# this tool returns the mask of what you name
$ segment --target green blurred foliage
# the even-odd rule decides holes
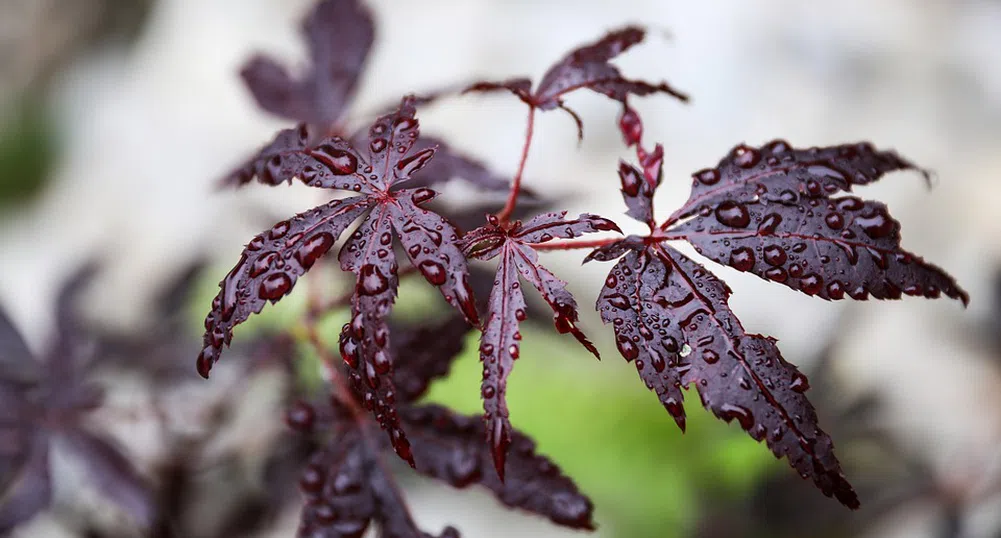
[[[26,98],[13,105],[11,110],[4,111],[0,116],[0,209],[29,202],[41,191],[49,176],[57,152],[55,130],[52,120],[44,104],[34,99]]]

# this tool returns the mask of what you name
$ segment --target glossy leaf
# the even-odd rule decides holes
[[[355,292],[351,300],[353,318],[341,333],[341,353],[351,369],[351,384],[366,408],[371,410],[388,433],[400,457],[413,464],[405,434],[399,427],[395,404],[389,331],[386,321],[395,299],[398,282],[398,264],[393,246],[395,236],[409,259],[431,285],[438,287],[447,302],[459,309],[472,325],[479,322],[468,278],[466,260],[458,245],[458,233],[444,218],[421,207],[436,195],[430,188],[394,189],[431,162],[435,148],[415,150],[419,129],[412,96],[403,99],[398,110],[377,119],[370,128],[365,156],[342,139],[332,138],[318,148],[335,148],[338,152],[323,150],[333,163],[332,169],[358,180],[350,189],[364,195],[335,201],[282,222],[250,243],[237,265],[220,285],[221,289],[206,320],[205,346],[198,359],[198,371],[205,377],[224,346],[230,343],[233,327],[262,309],[266,301],[276,302],[290,291],[296,280],[327,252],[343,231],[362,214],[369,212],[338,254],[342,270],[356,274]],[[340,183],[322,185],[343,188]]]
[[[802,205],[789,206],[775,203],[721,203],[710,209],[708,216],[697,216],[670,230],[682,234],[696,247],[698,252],[718,262],[827,300],[847,298],[861,300],[871,296],[877,299],[899,299],[903,294],[936,298],[943,294],[967,304],[968,296],[943,270],[902,249],[899,223],[890,217],[885,204],[848,197],[809,199]],[[742,225],[745,212],[748,220],[747,226],[736,227],[729,215],[737,215]]]
[[[560,525],[577,529],[593,529],[592,503],[550,459],[535,453],[535,442],[516,430],[511,432],[512,450],[507,462],[507,474],[502,482],[492,469],[494,456],[483,446],[484,422],[478,418],[460,415],[436,404],[407,408],[403,413],[403,419],[414,440],[414,453],[418,472],[446,482],[455,487],[463,488],[476,484],[489,489],[499,501],[508,506],[544,516]]]
[[[654,226],[652,199],[660,180],[660,148],[648,154],[642,147],[642,124],[636,112],[626,107],[619,125],[628,146],[635,146],[644,171],[622,162],[619,176],[629,216],[650,225],[650,236],[634,236],[597,248],[584,261],[620,259],[608,276],[596,306],[605,322],[613,325],[620,354],[636,365],[639,374],[683,430],[685,426],[682,389],[695,385],[704,406],[725,421],[735,420],[756,440],[765,441],[777,457],[785,457],[804,478],[810,478],[821,491],[853,509],[859,506],[856,494],[843,475],[829,436],[820,429],[815,410],[804,394],[810,386],[805,376],[782,358],[773,338],[746,333],[728,305],[730,289],[702,266],[666,244],[666,240],[688,240],[701,253],[717,261],[823,298],[899,298],[902,293],[934,297],[944,294],[966,302],[968,298],[949,275],[900,248],[899,224],[889,216],[883,204],[835,194],[879,179],[885,172],[916,168],[892,152],[878,152],[868,143],[796,151],[780,140],[758,149],[738,145],[716,168],[695,173],[690,200],[659,227]]]
[[[814,409],[804,394],[809,387],[806,377],[782,358],[772,339],[746,333],[727,305],[730,289],[698,264],[667,245],[655,245],[646,249],[627,253],[612,270],[599,298],[598,307],[605,322],[613,324],[620,353],[628,360],[633,360],[644,381],[653,389],[680,426],[684,428],[681,387],[695,386],[705,407],[727,422],[734,420],[757,441],[765,441],[777,457],[785,457],[800,474],[811,479],[826,495],[834,496],[846,506],[858,508],[858,498],[843,475],[830,438],[819,427]]]
[[[645,36],[645,30],[635,26],[629,26],[607,34],[600,40],[573,50],[547,71],[532,92],[530,79],[518,78],[495,82],[485,81],[471,85],[465,92],[480,92],[509,91],[531,107],[543,110],[562,109],[571,115],[578,127],[578,134],[582,136],[582,123],[579,116],[564,104],[562,98],[567,94],[582,88],[586,88],[620,102],[625,106],[629,95],[643,96],[655,93],[665,93],[686,103],[689,97],[669,86],[666,82],[654,84],[643,81],[628,79],[609,61],[643,40]]]
[[[509,445],[511,427],[505,398],[507,377],[520,353],[521,334],[518,325],[528,317],[520,280],[524,279],[536,287],[553,311],[556,328],[561,333],[570,333],[589,351],[598,357],[598,351],[576,326],[578,316],[576,303],[566,287],[566,283],[538,263],[538,255],[531,245],[548,242],[557,237],[574,238],[589,232],[620,230],[612,221],[584,213],[574,220],[565,220],[566,212],[541,214],[522,224],[519,220],[503,226],[493,214],[488,217],[488,224],[466,234],[464,250],[471,256],[483,260],[500,258],[480,343],[480,357],[483,364],[483,378],[481,392],[484,402],[487,439],[492,448],[498,476],[503,480],[505,456]]]
[[[307,42],[312,62],[307,71],[297,78],[290,75],[286,68],[273,59],[262,55],[255,56],[242,68],[241,75],[259,105],[269,112],[296,121],[318,126],[322,129],[329,129],[341,118],[355,89],[374,39],[374,26],[371,14],[360,0],[323,0],[303,21],[302,31]]]

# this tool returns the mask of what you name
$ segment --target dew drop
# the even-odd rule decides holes
[[[319,258],[330,249],[334,242],[332,234],[325,232],[320,232],[311,237],[295,252],[295,256],[301,266],[306,269],[311,268]]]
[[[525,310],[520,308],[515,311],[515,317],[517,321],[522,322],[520,321],[524,321],[527,319],[527,315]]]
[[[719,359],[719,355],[714,351],[709,349],[705,349],[702,353],[702,360],[708,364],[715,364]]]
[[[421,204],[433,199],[436,195],[435,191],[427,188],[419,188],[414,191],[411,198],[414,204]]]
[[[810,386],[807,377],[802,373],[797,371],[794,375],[792,380],[789,386],[790,389],[798,393],[803,393],[808,390]]]
[[[627,297],[621,294],[613,294],[606,297],[607,302],[613,307],[622,310],[626,310],[630,308],[630,303]]]
[[[865,206],[862,200],[856,197],[849,196],[837,200],[837,208],[842,211],[856,211],[861,209]]]
[[[518,359],[520,355],[520,352],[518,346],[514,344],[513,344],[508,347],[508,352],[512,359]]]
[[[412,245],[407,249],[409,254],[411,258],[415,258],[416,257],[421,253],[421,247],[419,244],[416,244]]]
[[[760,153],[756,150],[745,145],[741,145],[734,149],[734,161],[736,165],[742,168],[748,168],[752,167],[760,161]]]
[[[269,235],[270,239],[274,240],[279,239],[285,236],[290,229],[290,225],[288,221],[282,221],[274,225],[274,227],[270,230]]]
[[[614,288],[617,286],[618,282],[616,276],[613,274],[609,274],[606,279],[605,284],[606,287],[610,288]]]
[[[722,419],[728,422],[737,419],[741,427],[745,430],[750,429],[754,424],[753,416],[750,410],[743,406],[725,403],[720,406],[720,415]]]
[[[762,235],[772,235],[782,222],[782,216],[777,213],[770,213],[761,220],[761,224],[758,225],[758,233]]]
[[[718,170],[714,168],[701,170],[694,175],[700,183],[707,186],[716,184],[720,179],[720,174]]]
[[[837,213],[828,213],[825,217],[825,222],[830,229],[840,230],[844,225],[844,220],[841,214]]]
[[[855,221],[870,238],[877,239],[889,236],[895,230],[895,222],[886,214],[885,209],[879,207],[867,212],[856,218]]]
[[[627,361],[631,361],[637,358],[639,354],[639,349],[634,343],[627,338],[620,336],[617,340],[617,347],[621,354]]]
[[[803,277],[800,282],[800,290],[809,295],[815,295],[821,291],[823,284],[823,280],[819,275],[811,273]]]
[[[259,295],[262,299],[275,301],[285,295],[291,289],[292,285],[290,277],[283,273],[277,273],[269,276],[262,281],[259,290]]]
[[[786,281],[788,277],[788,275],[786,271],[780,267],[773,267],[765,271],[765,276],[771,280],[782,283]]]
[[[329,144],[324,144],[308,153],[320,162],[326,167],[335,175],[347,175],[355,173],[357,169],[357,158],[351,153],[342,149],[337,148]]]
[[[444,266],[436,262],[429,260],[425,260],[418,265],[419,270],[423,274],[427,281],[433,285],[438,286],[445,284],[447,277]]]
[[[495,388],[491,385],[484,384],[481,390],[482,397],[487,400],[492,399],[495,395]]]
[[[827,293],[830,298],[835,300],[844,298],[845,291],[843,286],[841,282],[836,280],[829,283],[827,287]]]
[[[389,283],[386,277],[376,265],[372,264],[365,264],[360,268],[359,277],[358,292],[365,295],[376,295],[385,292],[388,288]]]
[[[725,201],[718,205],[715,211],[715,215],[718,221],[724,225],[736,228],[742,228],[747,227],[750,222],[750,217],[748,211],[744,205],[733,201]]]
[[[626,196],[633,197],[637,196],[640,190],[641,182],[644,181],[633,167],[622,163],[619,170],[620,181],[622,186],[622,191]]]
[[[376,138],[370,141],[370,149],[372,153],[379,153],[385,150],[387,143],[386,139],[380,138]]]
[[[782,266],[787,260],[787,255],[785,250],[781,247],[777,245],[769,245],[764,248],[763,255],[765,262],[773,266]]]
[[[755,261],[753,250],[748,247],[741,247],[731,251],[729,262],[730,266],[740,271],[748,271],[753,268]]]

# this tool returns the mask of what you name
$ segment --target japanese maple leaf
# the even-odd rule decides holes
[[[360,0],[325,0],[318,3],[312,12],[303,20],[302,29],[313,62],[299,78],[293,78],[285,67],[270,57],[256,54],[242,69],[240,74],[260,107],[267,111],[294,121],[315,125],[324,130],[332,128],[343,116],[353,95],[374,40],[375,32],[372,15]]]
[[[613,324],[618,349],[625,359],[634,363],[641,377],[684,430],[683,388],[695,385],[704,406],[724,421],[736,420],[756,441],[764,440],[777,457],[786,457],[803,478],[810,478],[823,492],[853,509],[859,506],[858,498],[843,474],[830,438],[819,426],[814,408],[806,397],[808,378],[782,358],[773,338],[746,333],[727,303],[732,290],[698,263],[667,244],[669,240],[686,239],[709,258],[821,298],[899,298],[902,293],[935,297],[944,294],[967,303],[968,297],[947,273],[900,248],[899,225],[880,203],[836,194],[876,180],[889,171],[914,169],[913,165],[892,152],[876,150],[868,143],[798,150],[779,140],[757,149],[739,145],[715,168],[695,173],[690,200],[658,228],[653,218],[652,196],[661,181],[660,160],[641,148],[642,124],[628,108],[620,125],[628,144],[637,146],[644,169],[621,163],[619,173],[629,216],[647,224],[652,232],[646,237],[632,236],[593,251],[587,258],[605,261],[620,258],[609,274],[596,304],[604,322]]]
[[[505,397],[507,377],[520,353],[520,322],[527,318],[526,306],[521,289],[520,279],[528,280],[540,293],[553,310],[556,329],[562,333],[571,333],[584,347],[597,356],[597,350],[576,326],[578,316],[576,303],[563,281],[538,263],[538,254],[531,245],[550,241],[557,237],[573,238],[589,232],[621,230],[609,220],[585,213],[573,220],[565,220],[566,211],[559,213],[545,213],[534,217],[523,224],[519,221],[502,224],[495,215],[488,215],[488,225],[468,232],[463,239],[465,252],[471,257],[484,260],[500,258],[488,304],[489,312],[481,334],[480,357],[483,367],[481,394],[484,400],[487,441],[492,448],[497,475],[503,480],[505,456],[511,441],[509,415]]]
[[[85,341],[74,305],[78,293],[94,272],[91,266],[76,273],[60,291],[56,308],[56,332],[51,346],[41,358],[35,358],[5,314],[0,309],[0,463],[0,534],[5,536],[15,527],[27,521],[52,503],[53,481],[50,471],[50,448],[54,442],[65,446],[82,462],[84,471],[101,493],[120,507],[143,528],[149,528],[157,514],[150,486],[111,440],[87,424],[90,413],[102,406],[103,390],[88,379],[87,368],[92,362],[83,349]]]
[[[446,375],[452,362],[462,349],[463,336],[470,328],[462,318],[456,316],[443,322],[425,326],[398,327],[392,348],[398,359],[393,378],[400,390],[397,397],[400,417],[414,441],[413,450],[416,471],[460,489],[476,485],[484,486],[504,505],[548,517],[555,523],[572,528],[591,529],[593,505],[552,461],[536,453],[534,443],[525,435],[514,431],[514,454],[508,464],[510,472],[504,483],[490,470],[492,457],[483,442],[484,428],[481,418],[461,415],[438,405],[415,405],[433,379]],[[298,536],[321,537],[361,536],[374,523],[380,527],[381,536],[406,537],[435,536],[417,529],[393,477],[379,461],[384,443],[375,443],[366,421],[352,415],[352,409],[335,398],[330,406],[315,406],[299,403],[289,411],[290,425],[321,440],[322,448],[311,455],[301,474],[300,487],[306,499]],[[439,537],[459,537],[458,531],[447,526]]]
[[[283,130],[256,155],[236,168],[223,179],[223,185],[241,185],[256,179],[262,183],[273,184],[292,180],[310,160],[308,153],[310,143],[336,135],[364,145],[368,142],[366,131],[351,137],[343,128],[343,121],[374,41],[375,29],[372,15],[360,0],[323,0],[304,19],[302,29],[313,62],[300,78],[293,78],[284,66],[267,56],[256,55],[242,68],[241,76],[260,107],[267,111],[299,123],[296,129]],[[482,190],[505,190],[508,185],[508,180],[495,174],[480,162],[456,151],[439,139],[425,137],[417,142],[416,151],[437,146],[437,159],[423,170],[414,170],[413,186],[427,186],[459,177]],[[449,92],[443,91],[414,99],[415,106],[430,102]]]
[[[575,49],[548,70],[533,92],[531,79],[525,78],[516,78],[498,82],[480,82],[469,87],[465,91],[487,92],[501,90],[510,91],[532,109],[549,110],[560,108],[572,116],[578,128],[578,136],[582,137],[582,121],[576,113],[565,105],[562,99],[565,95],[581,88],[586,88],[625,104],[630,94],[642,96],[654,93],[666,93],[684,102],[688,102],[688,96],[672,88],[665,82],[654,84],[625,78],[610,61],[644,39],[646,30],[635,26],[628,26],[607,34],[596,42]]]
[[[333,201],[280,222],[248,243],[240,260],[220,284],[220,290],[205,321],[204,347],[197,361],[198,371],[205,377],[224,346],[230,343],[233,328],[264,307],[268,301],[276,302],[291,291],[297,279],[327,253],[345,229],[363,216],[360,225],[340,250],[339,258],[342,269],[356,274],[355,293],[351,300],[352,321],[346,327],[344,359],[351,367],[355,387],[392,438],[401,457],[412,463],[409,447],[393,405],[392,358],[388,350],[390,332],[385,322],[396,297],[398,264],[393,247],[394,237],[400,242],[407,257],[429,283],[439,288],[447,302],[460,309],[473,325],[479,322],[469,284],[466,261],[457,243],[457,232],[445,218],[420,207],[436,195],[433,190],[399,188],[434,157],[434,147],[412,152],[419,130],[412,98],[405,97],[397,111],[381,117],[370,128],[366,156],[338,137],[330,138],[300,156],[302,166],[295,174],[307,183],[321,187],[351,191],[359,195]]]

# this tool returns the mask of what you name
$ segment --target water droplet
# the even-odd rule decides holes
[[[328,251],[334,243],[334,239],[331,233],[321,232],[314,235],[307,240],[300,249],[295,252],[295,256],[302,267],[307,269],[313,266],[318,258]]]
[[[793,253],[801,253],[805,251],[807,247],[808,246],[804,243],[800,242],[799,243],[795,243],[792,248]]]
[[[799,195],[791,190],[786,189],[780,193],[778,198],[780,203],[791,205],[796,203],[799,199]]]
[[[364,367],[365,380],[370,389],[374,390],[378,389],[381,380],[380,380],[373,364],[366,361]]]
[[[800,290],[809,295],[815,295],[821,291],[823,284],[823,279],[819,275],[811,273],[802,278],[800,282]]]
[[[866,251],[869,253],[870,257],[880,270],[888,270],[889,261],[886,253],[872,247],[866,246]]]
[[[517,345],[513,344],[509,346],[508,351],[512,359],[518,359],[520,355],[519,347]]]
[[[708,364],[715,364],[719,359],[719,355],[714,351],[709,349],[705,349],[702,353],[702,360]]]
[[[803,393],[808,390],[810,386],[807,377],[803,374],[797,371],[794,375],[792,380],[789,386],[790,389],[798,393]]]
[[[748,168],[752,167],[760,161],[760,153],[756,150],[745,145],[739,145],[734,150],[734,161],[736,165],[742,168]]]
[[[758,226],[758,234],[767,235],[773,234],[782,222],[782,216],[777,213],[768,213]]]
[[[606,296],[606,299],[609,304],[614,307],[621,310],[626,310],[630,308],[630,303],[627,297],[621,294],[614,294]]]
[[[750,429],[754,424],[754,420],[751,411],[747,408],[742,406],[725,403],[720,406],[720,415],[722,419],[729,422],[736,418],[741,426],[744,430]]]
[[[863,201],[856,197],[848,196],[837,200],[837,208],[842,211],[856,211],[862,209],[864,205]]]
[[[843,298],[845,291],[843,286],[841,282],[836,280],[829,283],[827,287],[827,293],[830,298],[835,300]]]
[[[829,228],[837,230],[840,229],[844,226],[844,220],[841,214],[837,213],[828,213],[825,217],[825,222]]]
[[[748,211],[744,205],[733,201],[724,201],[715,209],[715,215],[718,221],[724,225],[736,228],[742,228],[747,227],[750,221],[750,217]]]
[[[386,277],[376,265],[372,264],[365,264],[360,268],[359,275],[359,287],[358,292],[365,295],[376,295],[385,292],[388,288],[389,283]]]
[[[787,260],[787,255],[785,250],[781,246],[775,245],[769,245],[764,248],[763,255],[765,262],[773,266],[782,266]]]
[[[797,263],[793,263],[793,264],[789,266],[788,271],[789,275],[793,277],[798,278],[803,276],[804,269],[801,265]]]
[[[788,275],[786,271],[780,267],[773,267],[765,271],[765,276],[770,279],[774,281],[782,283],[786,281],[788,277]]]
[[[376,138],[370,141],[370,149],[372,153],[378,153],[384,151],[387,145],[387,141],[382,138]]]
[[[812,196],[819,196],[821,193],[821,186],[817,181],[813,180],[808,180],[805,185],[806,192]]]
[[[266,272],[270,268],[272,263],[281,256],[276,252],[268,252],[263,254],[252,264],[248,274],[251,278],[255,278]]]
[[[263,247],[264,241],[263,237],[257,235],[247,246],[247,250],[255,251],[259,250]]]
[[[787,152],[791,150],[791,146],[785,140],[777,139],[770,142],[766,145],[766,149],[770,152],[775,154],[779,153],[783,153]]]
[[[616,340],[618,350],[627,361],[631,361],[637,358],[639,354],[639,349],[633,342],[621,335]]]
[[[888,236],[894,232],[896,223],[888,216],[884,208],[880,207],[875,207],[855,219],[855,221],[870,238],[877,239]]]
[[[720,179],[720,174],[718,170],[714,168],[706,169],[696,172],[695,176],[700,183],[707,186],[716,184]]]
[[[495,388],[491,385],[483,384],[481,391],[482,397],[487,400],[492,399],[495,395]]]
[[[411,198],[414,204],[421,204],[426,202],[432,199],[436,196],[436,192],[430,189],[426,188],[419,188],[414,191]]]
[[[520,308],[515,311],[515,317],[517,321],[522,322],[520,321],[524,321],[527,319],[527,315],[525,310]]]
[[[417,124],[416,119],[409,118],[403,117],[405,118],[397,118],[394,122],[394,130],[396,133],[400,133],[412,130]]]
[[[373,364],[377,374],[384,375],[388,374],[391,368],[391,362],[387,353],[383,349],[379,349],[373,356]]]
[[[335,175],[347,175],[355,173],[357,169],[357,158],[351,153],[345,150],[337,148],[329,144],[324,144],[314,150],[309,151],[310,155],[320,162]]]
[[[429,260],[424,260],[418,266],[419,271],[423,274],[427,281],[433,285],[438,286],[445,284],[447,276],[444,266],[436,262]]]
[[[750,382],[745,378],[744,377],[740,377],[739,381],[738,379],[738,384],[742,389],[746,390],[750,390],[751,388]]]
[[[411,258],[415,258],[416,257],[420,254],[421,250],[421,246],[419,244],[415,244],[410,246],[407,250]]]
[[[277,273],[269,276],[262,281],[259,290],[259,295],[262,299],[275,301],[285,295],[291,289],[292,285],[290,277],[283,273]]]
[[[282,221],[274,225],[274,227],[270,230],[269,235],[270,239],[274,240],[279,239],[285,236],[290,229],[290,225],[288,221]]]
[[[619,172],[620,180],[622,187],[622,192],[629,197],[634,197],[638,195],[640,190],[641,184],[644,180],[634,168],[623,162],[620,165]]]
[[[609,288],[613,288],[617,286],[618,282],[616,277],[615,275],[610,273],[607,277],[605,282],[605,286]]]
[[[483,344],[480,348],[481,354],[485,355],[486,356],[491,356],[494,352],[494,346],[491,344]]]

